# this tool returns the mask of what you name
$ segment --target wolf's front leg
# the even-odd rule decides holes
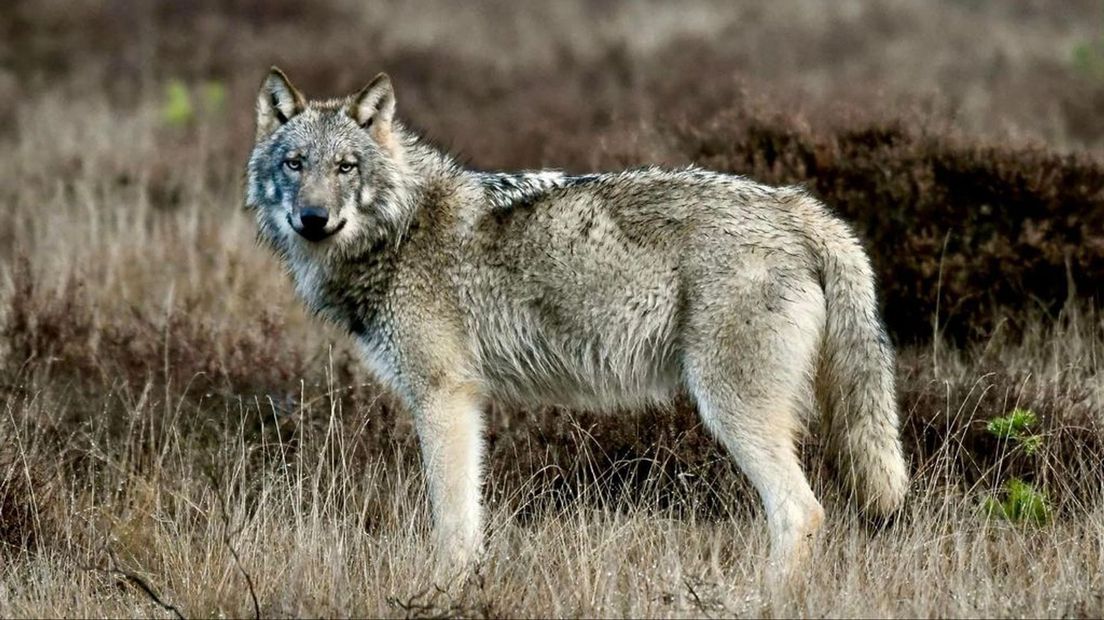
[[[469,388],[456,386],[432,391],[416,409],[415,415],[423,462],[434,520],[434,532],[440,557],[457,568],[471,564],[482,551],[481,473],[483,446],[483,423],[481,399]]]

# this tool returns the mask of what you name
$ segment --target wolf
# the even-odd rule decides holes
[[[355,96],[309,102],[275,66],[264,79],[256,103],[256,141],[247,165],[245,205],[256,217],[260,239],[278,255],[309,310],[352,334],[373,374],[407,405],[415,421],[439,551],[446,560],[466,565],[482,553],[483,409],[490,402],[527,406],[556,405],[586,410],[623,411],[689,394],[705,427],[718,439],[758,492],[767,518],[772,564],[786,566],[803,557],[825,517],[795,454],[795,442],[818,414],[827,449],[862,510],[876,517],[893,515],[905,499],[908,477],[899,438],[893,351],[878,314],[872,266],[850,227],[800,188],[763,186],[746,178],[692,167],[575,175],[555,171],[489,172],[466,169],[395,118],[396,99],[390,78],[381,73]]]

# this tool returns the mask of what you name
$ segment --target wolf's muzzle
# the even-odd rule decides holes
[[[341,220],[331,228],[326,228],[330,220],[328,211],[324,208],[316,207],[306,207],[299,210],[298,217],[289,214],[287,220],[289,224],[299,235],[312,242],[320,241],[333,235],[340,231],[345,226],[345,220]]]

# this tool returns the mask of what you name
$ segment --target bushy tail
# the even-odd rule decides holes
[[[908,476],[899,438],[899,419],[895,392],[894,355],[877,310],[873,273],[865,253],[847,226],[833,218],[813,231],[826,303],[826,326],[817,382],[818,399],[823,413],[829,449],[841,473],[864,511],[874,517],[889,516],[902,506],[908,483]]]

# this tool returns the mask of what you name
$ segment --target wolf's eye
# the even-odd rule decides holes
[[[357,163],[345,162],[341,162],[338,167],[339,173],[343,174],[347,174],[353,171],[357,167]]]
[[[283,162],[285,167],[289,170],[294,171],[298,171],[301,169],[302,165],[301,161],[297,159],[288,159]]]

